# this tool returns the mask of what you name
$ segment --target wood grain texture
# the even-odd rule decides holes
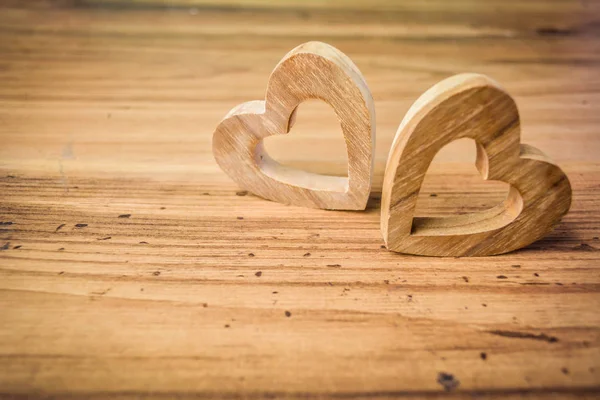
[[[291,205],[336,210],[365,210],[370,193],[374,162],[375,130],[375,113],[373,99],[366,83],[359,70],[346,55],[330,45],[320,42],[308,42],[293,49],[278,63],[271,75],[264,101],[253,101],[240,104],[230,111],[217,127],[213,136],[213,153],[218,164],[239,186],[263,198]],[[296,120],[298,105],[308,99],[319,99],[330,105],[338,117],[344,137],[348,158],[348,173],[346,177],[330,176],[308,172],[280,164],[268,155],[264,146],[263,139],[269,136],[288,133]]]
[[[600,391],[600,150],[598,2],[482,1],[357,2],[253,2],[239,10],[215,1],[87,2],[89,1],[3,1],[0,18],[0,391],[4,397],[29,398],[418,398],[597,398]],[[550,235],[521,250],[490,258],[424,258],[393,253],[381,248],[380,194],[385,164],[398,125],[414,101],[433,84],[456,73],[472,71],[495,77],[517,101],[522,121],[522,141],[542,150],[564,170],[573,185],[572,209]],[[311,40],[326,41],[350,56],[363,73],[376,100],[377,140],[373,192],[365,212],[336,212],[281,205],[244,193],[215,163],[211,148],[212,132],[227,109],[264,95],[270,71],[290,48]],[[482,180],[473,165],[475,146],[471,140],[451,142],[434,159],[419,195],[416,214],[440,216],[480,211],[494,206],[506,196],[507,185]],[[348,171],[338,122],[326,126],[331,110],[305,108],[302,104],[292,134],[264,140],[270,155],[283,164],[312,172],[343,176]]]
[[[436,256],[486,256],[506,253],[526,246],[546,236],[567,212],[570,206],[572,193],[569,181],[563,171],[538,149],[520,142],[521,130],[520,118],[514,99],[489,77],[473,73],[455,75],[436,84],[421,96],[409,110],[403,120],[394,139],[387,162],[382,191],[381,224],[382,233],[388,249],[409,254]],[[468,137],[476,142],[477,150],[476,166],[483,179],[502,181],[510,185],[506,198],[496,206],[484,211],[444,217],[421,217],[414,215],[418,196],[429,166],[437,153],[450,142]]]

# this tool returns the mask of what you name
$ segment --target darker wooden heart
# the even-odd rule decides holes
[[[520,119],[514,99],[489,78],[475,74],[461,74],[444,80],[430,89],[415,102],[402,122],[392,145],[386,168],[382,194],[381,229],[388,249],[409,254],[436,256],[480,256],[504,253],[523,247],[545,236],[569,209],[571,202],[571,186],[565,173],[540,151],[531,146],[520,144]],[[508,196],[502,203],[491,209],[481,212],[442,218],[438,217],[418,217],[414,215],[418,194],[427,170],[436,153],[451,141],[465,137],[474,139],[477,144],[477,168],[484,179],[503,181],[510,184]]]

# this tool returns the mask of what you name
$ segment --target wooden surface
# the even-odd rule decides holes
[[[264,100],[255,100],[243,103],[233,108],[217,126],[213,135],[212,152],[220,167],[242,188],[253,194],[265,199],[296,206],[334,210],[365,210],[370,196],[373,176],[375,137],[375,107],[371,93],[362,75],[350,58],[334,47],[323,42],[314,41],[301,44],[283,56],[270,75]],[[331,107],[339,120],[347,151],[347,176],[327,176],[284,165],[272,159],[266,151],[264,139],[271,136],[288,134],[293,127],[300,104],[309,100],[322,101]],[[305,145],[305,152],[320,144],[318,138],[311,144]]]
[[[5,397],[118,398],[361,398],[430,397],[597,398],[600,394],[600,112],[600,48],[597,1],[334,1],[244,2],[246,9],[232,8],[234,1],[8,1],[0,8],[0,392]],[[458,72],[484,72],[498,81],[515,97],[522,119],[522,141],[544,150],[568,175],[574,188],[572,209],[552,234],[521,251],[491,258],[433,258],[406,256],[385,251],[379,228],[379,201],[384,165],[396,128],[413,101],[434,83]],[[225,113],[238,103],[263,96],[270,71],[288,50],[309,39],[328,42],[350,56],[365,76],[376,101],[377,139],[374,190],[366,212],[336,212],[299,208],[266,201],[242,192],[218,167],[211,154],[212,132]],[[430,168],[417,208],[421,214],[445,215],[491,208],[506,196],[506,185],[482,181],[474,166],[475,145],[461,140],[444,148]],[[346,171],[343,137],[330,109],[312,102],[302,105],[291,134],[265,141],[271,155],[282,163],[316,172],[338,174]]]
[[[395,136],[386,165],[381,198],[381,230],[387,249],[407,254],[433,256],[487,256],[507,253],[527,246],[547,236],[569,210],[572,198],[571,185],[565,173],[540,150],[521,142],[521,123],[515,100],[499,83],[482,74],[461,73],[438,82],[416,100],[404,117]],[[463,138],[475,140],[477,150],[475,164],[482,178],[506,183],[510,185],[506,198],[494,207],[481,211],[442,216],[415,216],[419,194],[430,165],[435,157],[446,145]]]

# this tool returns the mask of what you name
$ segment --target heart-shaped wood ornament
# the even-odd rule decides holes
[[[525,246],[545,236],[569,209],[571,202],[571,186],[565,173],[540,151],[531,146],[520,144],[520,119],[514,99],[488,77],[476,74],[460,74],[447,79],[433,86],[415,102],[403,120],[394,139],[386,167],[382,195],[381,229],[388,249],[403,253],[433,256],[481,256],[505,253]],[[440,148],[459,138],[473,138],[477,144],[476,166],[484,179],[502,181],[510,184],[509,194],[502,203],[486,211],[447,217],[419,217],[414,215],[418,194],[430,163]]]
[[[253,101],[241,104],[230,111],[217,127],[213,136],[213,154],[220,167],[241,187],[263,198],[287,204],[316,208],[346,210],[364,210],[370,193],[373,168],[375,140],[375,114],[372,96],[359,70],[348,57],[330,45],[318,42],[310,42],[299,46],[287,54],[277,65],[270,76],[264,101]],[[267,136],[288,133],[296,117],[296,109],[300,103],[309,99],[319,99],[329,104],[337,114],[345,140],[348,158],[348,177],[340,177],[322,175],[282,166],[267,155],[262,142]]]

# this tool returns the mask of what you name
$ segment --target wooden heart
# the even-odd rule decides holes
[[[388,249],[409,254],[436,256],[481,256],[505,253],[525,246],[545,236],[568,210],[571,202],[571,189],[569,181],[562,170],[537,149],[520,143],[520,119],[514,99],[488,77],[475,74],[460,74],[434,85],[415,102],[403,120],[394,139],[386,167],[382,196],[381,229]],[[486,211],[443,218],[437,217],[418,217],[414,215],[418,194],[427,170],[436,153],[451,141],[465,137],[474,139],[477,144],[476,166],[484,179],[503,181],[510,184],[508,196],[502,203]]]
[[[375,141],[375,114],[372,96],[360,72],[350,59],[334,47],[318,42],[309,42],[294,49],[281,60],[271,74],[264,101],[253,101],[241,104],[230,111],[217,127],[213,136],[213,154],[220,167],[240,186],[261,197],[286,204],[317,208],[347,210],[361,210],[365,208],[371,189]],[[348,177],[326,176],[286,167],[273,160],[265,151],[262,140],[267,136],[288,133],[295,119],[295,110],[300,103],[309,99],[319,99],[331,105],[339,119],[345,140],[348,158]]]

